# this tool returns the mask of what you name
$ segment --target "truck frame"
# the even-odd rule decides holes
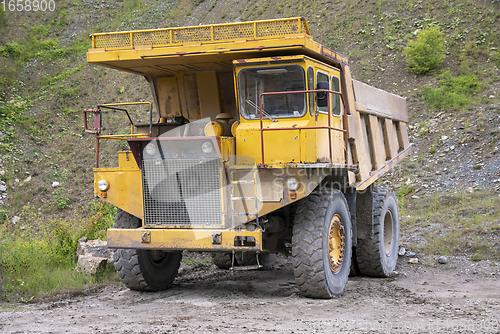
[[[395,268],[399,243],[399,216],[396,198],[392,189],[372,186],[374,182],[412,151],[407,132],[408,118],[405,99],[352,79],[348,59],[313,40],[304,17],[274,20],[95,34],[91,35],[92,47],[87,54],[87,62],[144,76],[151,88],[153,102],[136,102],[101,104],[97,108],[84,110],[85,131],[96,136],[96,165],[94,169],[94,194],[118,208],[114,226],[107,231],[108,247],[114,249],[114,263],[121,280],[129,288],[142,291],[166,290],[175,279],[184,250],[213,252],[213,261],[221,268],[251,268],[272,267],[278,253],[291,254],[297,286],[306,297],[329,298],[343,294],[350,273],[381,277],[389,276]],[[118,152],[118,167],[99,167],[99,142],[107,139],[127,141],[130,150]],[[130,133],[105,135],[102,124],[105,112],[111,109],[126,113],[130,124]],[[142,124],[134,122],[128,110],[133,105],[145,106],[150,120]]]

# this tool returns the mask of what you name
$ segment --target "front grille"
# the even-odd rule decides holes
[[[220,168],[218,159],[166,159],[162,160],[143,160],[144,217],[146,225],[157,225],[175,227],[220,227],[224,224],[222,220],[221,197]]]

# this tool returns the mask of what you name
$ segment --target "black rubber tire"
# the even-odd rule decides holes
[[[349,208],[345,197],[339,190],[333,189],[316,190],[300,203],[294,220],[292,242],[292,259],[296,284],[305,296],[315,298],[329,298],[341,296],[347,283],[350,270],[352,250],[352,232]],[[344,257],[339,272],[335,274],[330,267],[328,247],[328,236],[331,222],[335,214],[339,215],[344,231]]]
[[[356,249],[354,248],[353,247],[352,252],[351,263],[349,277],[361,276],[361,272],[360,272],[356,257]]]
[[[399,226],[399,212],[396,197],[392,189],[381,187],[378,188],[374,187],[372,191],[373,202],[371,219],[362,219],[358,220],[358,228],[364,228],[366,232],[364,239],[358,239],[358,243],[356,251],[356,258],[361,275],[376,277],[389,277],[393,272],[396,266],[398,255],[400,224]]]
[[[257,256],[256,252],[251,251],[247,252],[239,252],[235,252],[235,258],[238,266],[246,266],[257,265]],[[271,269],[275,264],[277,260],[277,254],[273,253],[259,253],[258,256],[259,264],[265,269]]]
[[[230,269],[232,266],[232,253],[228,252],[218,252],[216,253],[212,253],[212,263],[216,265],[219,269]]]
[[[277,255],[276,253],[259,253],[259,264],[263,266],[264,269],[269,269],[273,268],[277,261],[278,256]]]
[[[159,291],[167,289],[176,277],[182,258],[182,252],[169,252],[157,250],[119,249],[115,249],[113,255],[114,265],[118,275],[123,284],[132,290],[145,291]],[[114,228],[137,228],[141,226],[141,220],[134,216],[118,208],[115,218]]]

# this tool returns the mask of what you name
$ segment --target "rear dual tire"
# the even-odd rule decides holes
[[[358,214],[358,231],[362,231],[362,238],[358,238],[356,252],[356,260],[359,273],[366,276],[379,277],[389,277],[393,272],[396,266],[398,255],[400,226],[399,223],[399,214],[396,196],[391,189],[383,187],[373,187],[370,192],[365,195],[367,200],[372,202],[372,210],[363,214]],[[356,205],[363,205],[361,202]]]

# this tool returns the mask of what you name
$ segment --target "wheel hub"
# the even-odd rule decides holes
[[[391,256],[393,245],[392,247],[393,235],[394,232],[393,227],[394,222],[393,220],[392,211],[388,210],[384,218],[384,231],[383,235],[384,239],[384,250],[387,256]]]
[[[169,255],[170,255],[168,252],[160,250],[151,250],[147,252],[152,265],[158,268],[160,268],[164,266],[168,261]]]
[[[335,274],[339,273],[341,269],[344,257],[345,245],[345,233],[343,225],[340,216],[336,213],[332,218],[330,225],[328,237],[328,242],[329,262],[331,270]]]

